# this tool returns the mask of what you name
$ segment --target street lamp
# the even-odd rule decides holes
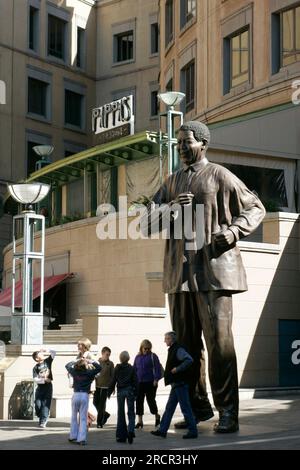
[[[160,179],[162,183],[163,163],[163,145],[167,144],[168,150],[168,175],[172,174],[173,170],[177,167],[178,163],[176,156],[177,155],[176,150],[177,140],[175,134],[175,118],[178,117],[180,118],[180,125],[184,124],[183,123],[183,113],[179,111],[175,111],[174,108],[176,105],[180,104],[185,97],[185,93],[173,91],[167,91],[169,92],[159,93],[158,95],[158,99],[166,104],[167,108],[167,112],[159,113],[159,129],[160,137],[159,141],[160,155]],[[162,120],[166,118],[167,135],[167,139],[163,138],[163,135],[161,130],[162,126]]]
[[[40,145],[38,146],[34,146],[33,149],[36,154],[41,157],[41,160],[38,160],[35,165],[35,171],[39,170],[45,166],[51,164],[50,155],[53,153],[54,147],[50,145]]]
[[[36,213],[33,209],[33,205],[38,203],[47,196],[51,186],[41,183],[36,182],[27,184],[14,184],[8,185],[8,190],[13,199],[19,203],[25,205],[25,210],[20,214],[13,217],[13,257],[12,280],[12,313],[11,340],[12,344],[22,344],[39,345],[43,343],[43,314],[44,292],[44,258],[45,236],[45,216]],[[16,311],[15,300],[16,264],[18,260],[22,262],[22,306],[21,311]],[[34,263],[39,263],[40,285],[40,307],[39,311],[33,311],[33,279]],[[36,250],[34,235],[40,225],[41,229],[41,241],[40,250]],[[21,226],[21,235],[23,239],[23,243],[17,246],[17,237],[19,233],[18,226]]]

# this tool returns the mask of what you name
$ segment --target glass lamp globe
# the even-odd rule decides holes
[[[50,185],[36,182],[37,183],[12,184],[8,185],[8,190],[13,199],[19,203],[26,205],[31,204],[35,204],[43,200],[47,195],[50,189]]]
[[[181,92],[171,91],[167,92],[161,93],[158,94],[158,98],[168,106],[169,106],[173,107],[177,105],[185,98],[185,94]]]
[[[33,149],[36,154],[43,158],[47,157],[51,155],[54,149],[54,147],[49,145],[37,145],[39,146],[34,146]]]

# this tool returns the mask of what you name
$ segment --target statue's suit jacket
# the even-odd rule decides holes
[[[259,199],[232,173],[224,167],[210,162],[205,158],[199,162],[183,168],[169,176],[153,198],[153,202],[149,205],[147,211],[141,219],[141,229],[144,234],[150,234],[161,230],[165,220],[171,220],[168,230],[168,237],[166,241],[164,263],[164,291],[169,294],[186,291],[194,292],[201,291],[224,290],[234,293],[246,291],[247,287],[246,275],[239,249],[236,242],[250,234],[259,226],[265,215],[265,210]],[[173,203],[178,195],[189,191],[194,194],[193,205],[193,230],[203,230],[204,241],[200,246],[196,236],[187,239],[184,235],[177,240],[175,227],[178,214]],[[215,234],[230,228],[235,237],[235,242],[226,249],[221,249],[214,241]],[[196,205],[203,205],[204,213],[204,224],[195,223],[196,216]],[[186,216],[180,214],[180,224]],[[191,250],[191,239],[194,246]]]

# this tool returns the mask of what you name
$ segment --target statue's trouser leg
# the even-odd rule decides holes
[[[229,412],[237,419],[239,406],[238,383],[237,364],[232,331],[232,297],[230,292],[222,291],[214,291],[210,292],[200,292],[196,293],[199,318],[202,328],[208,353],[210,382],[215,405],[220,413]]]
[[[207,397],[206,383],[205,360],[204,346],[201,338],[202,334],[202,329],[198,312],[197,301],[195,293],[183,292],[181,293],[169,294],[169,304],[172,327],[177,334],[178,342],[184,346],[194,359],[193,371],[190,375],[189,382],[190,397],[193,410],[196,417],[198,410],[203,412],[203,409],[210,408],[210,404]]]

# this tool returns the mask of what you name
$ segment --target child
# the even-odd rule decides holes
[[[78,353],[76,357],[76,360],[83,358],[87,359],[92,360],[94,359],[92,353],[91,355],[90,350],[92,343],[88,338],[82,338],[77,342]],[[70,388],[73,388],[73,378],[71,374],[68,374],[69,384]],[[88,368],[92,368],[94,367],[89,365]]]
[[[53,360],[56,354],[56,352],[52,350],[48,351],[44,349],[39,350],[41,351],[35,351],[32,355],[33,360],[37,363],[33,369],[33,376],[34,382],[38,385],[35,394],[35,412],[39,419],[39,428],[46,428],[47,423],[49,416],[51,404],[53,390],[52,386],[52,382],[53,378],[51,368]]]
[[[121,363],[116,366],[114,370],[114,374],[112,382],[108,390],[108,397],[110,397],[114,390],[117,384],[117,394],[118,412],[116,436],[117,442],[126,442],[127,438],[130,444],[133,444],[135,421],[135,413],[134,406],[137,393],[137,378],[135,370],[132,365],[128,363],[130,358],[129,353],[126,351],[121,352],[119,357]],[[128,414],[128,428],[127,428],[125,416],[125,401],[127,402]]]
[[[83,338],[79,340],[77,344],[78,350],[78,354],[76,358],[77,359],[83,358],[87,359],[92,360],[94,359],[93,355],[90,352],[90,350],[92,343],[88,338]]]
[[[68,372],[73,378],[73,385],[74,393],[72,399],[72,413],[70,435],[69,441],[82,445],[86,445],[87,435],[87,421],[88,417],[89,395],[91,385],[96,375],[101,371],[101,367],[99,363],[95,361],[83,358],[82,358],[74,362],[70,362],[65,366]],[[78,413],[79,415],[79,423],[78,420]]]
[[[103,347],[101,353],[101,357],[99,358],[99,362],[102,368],[101,372],[96,378],[96,389],[94,395],[94,404],[98,411],[97,418],[97,428],[102,428],[106,422],[110,415],[110,414],[105,411],[109,385],[110,385],[112,381],[114,370],[114,366],[113,362],[109,360],[111,352],[110,348],[106,347]]]

